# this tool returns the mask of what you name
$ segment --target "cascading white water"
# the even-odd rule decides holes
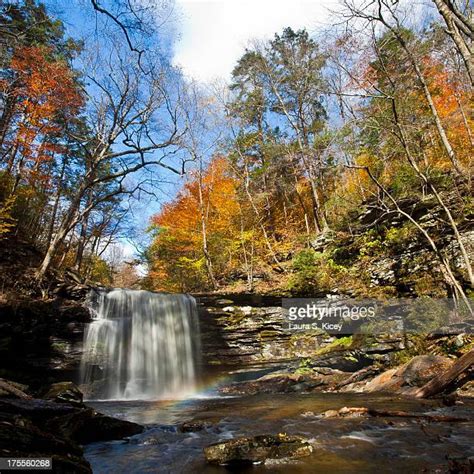
[[[94,316],[94,320],[86,329],[84,340],[84,351],[81,364],[81,377],[86,396],[95,399],[143,399],[176,398],[192,391],[195,386],[200,352],[200,337],[196,303],[193,297],[183,294],[165,294],[123,289],[103,290],[92,290],[89,299],[89,306]]]

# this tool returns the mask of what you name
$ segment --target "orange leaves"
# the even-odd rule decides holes
[[[227,159],[218,157],[213,159],[207,169],[201,173],[195,171],[174,200],[164,206],[161,212],[152,219],[153,226],[158,229],[151,248],[152,256],[150,278],[155,288],[182,291],[199,287],[206,278],[204,247],[204,237],[217,275],[226,263],[226,259],[240,235],[236,222],[239,211],[235,179],[229,173]]]
[[[238,205],[236,197],[236,180],[228,174],[226,158],[215,158],[202,176],[202,210],[209,223],[209,231],[225,231],[229,225],[229,221],[238,213]],[[153,218],[153,223],[159,227],[170,229],[176,234],[183,234],[183,240],[190,240],[199,239],[201,214],[201,207],[199,195],[199,175],[195,171],[192,175],[193,179],[185,184],[182,190],[174,201],[165,205],[161,213]]]
[[[468,167],[471,159],[472,161],[473,147],[472,138],[474,131],[472,116],[469,112],[472,108],[473,94],[468,90],[463,89],[455,72],[448,69],[434,58],[428,57],[424,59],[424,71],[429,83],[429,87],[434,103],[449,139],[456,153],[458,160]],[[451,164],[442,149],[436,142],[432,141],[432,145],[427,151],[428,160],[435,166],[446,170],[450,169]]]
[[[51,48],[34,46],[21,48],[15,52],[11,62],[11,68],[16,74],[15,90],[20,97],[20,106],[24,106],[24,111],[33,120],[50,117],[60,112],[70,115],[76,113],[83,104],[83,100],[77,89],[72,72],[67,63],[61,60],[53,60],[48,57],[51,53]]]
[[[15,97],[16,128],[15,133],[11,141],[11,146],[18,151],[20,156],[18,168],[21,174],[31,182],[42,181],[46,182],[48,177],[41,170],[43,164],[51,161],[55,154],[63,151],[61,146],[57,144],[65,123],[77,115],[84,102],[76,84],[72,71],[65,61],[51,58],[51,49],[44,46],[22,47],[15,51],[9,67],[14,74],[14,80],[8,86],[8,94]],[[2,84],[3,88],[7,87],[6,83]]]

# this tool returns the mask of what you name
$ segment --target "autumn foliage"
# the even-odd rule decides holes
[[[19,176],[33,186],[39,181],[48,181],[50,177],[49,171],[55,154],[65,152],[59,141],[64,126],[76,116],[83,102],[71,69],[64,61],[51,58],[52,50],[44,45],[18,48],[12,58],[10,67],[13,78],[12,83],[4,85],[4,92],[14,104],[10,121],[15,122],[15,131],[6,141],[5,145],[16,151],[10,157],[9,168],[17,167]]]
[[[201,213],[198,196],[199,180],[193,174],[172,203],[166,205],[153,220],[154,237],[149,256],[151,268],[149,287],[186,291],[213,289],[206,261],[212,262],[219,287],[229,290],[265,291],[276,287],[299,291],[346,286],[349,292],[364,284],[364,293],[370,290],[359,273],[352,275],[350,269],[340,265],[332,254],[320,255],[311,249],[318,234],[339,235],[342,240],[361,231],[357,220],[366,205],[370,209],[383,200],[381,215],[395,213],[392,202],[421,201],[434,189],[442,193],[457,188],[460,208],[472,206],[468,190],[455,174],[461,170],[468,177],[472,171],[473,139],[472,88],[448,58],[439,54],[439,49],[446,47],[445,38],[426,38],[404,28],[395,33],[387,31],[364,50],[355,38],[336,39],[335,54],[354,55],[341,76],[346,81],[337,106],[343,105],[343,115],[340,127],[328,124],[325,103],[319,95],[325,77],[321,69],[326,56],[319,53],[318,46],[304,33],[287,29],[266,45],[245,52],[234,70],[230,110],[238,119],[238,129],[225,157],[212,158],[204,178],[206,235],[210,243],[208,252],[204,251]],[[412,235],[418,231],[409,226],[401,231],[390,229],[378,230],[388,241],[359,237],[360,242],[370,241],[358,257],[363,268],[366,261],[404,235]],[[311,73],[305,69],[311,60],[314,67]],[[414,57],[404,46],[417,50]],[[337,249],[336,255],[344,255],[344,249]],[[462,213],[456,219],[463,224]]]
[[[238,248],[238,236],[235,225],[239,215],[239,206],[237,192],[237,181],[230,174],[227,159],[220,157],[214,159],[203,174],[201,182],[194,172],[173,201],[164,205],[162,212],[153,218],[152,225],[155,240],[150,250],[153,266],[150,275],[156,288],[181,291],[194,290],[206,285],[207,278],[203,250],[202,218],[205,221],[211,253],[215,259],[219,275],[223,276],[232,269]],[[203,213],[201,209],[199,191],[200,185],[202,189]]]

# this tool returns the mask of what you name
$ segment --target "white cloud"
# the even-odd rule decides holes
[[[334,8],[337,4],[336,0],[176,0],[181,20],[181,36],[176,46],[174,63],[181,66],[186,74],[202,81],[209,81],[217,77],[228,79],[235,64],[251,39],[271,38],[273,34],[288,26],[296,29],[305,27],[310,32],[327,20],[329,13],[328,8]]]

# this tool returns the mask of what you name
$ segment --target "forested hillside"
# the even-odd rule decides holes
[[[472,23],[467,10],[450,9],[437,0],[419,19],[398,2],[375,2],[365,10],[350,1],[342,2],[330,25],[311,34],[286,28],[269,40],[252,42],[238,61],[229,84],[216,83],[206,87],[193,82],[167,60],[154,38],[158,31],[146,28],[149,10],[140,10],[141,44],[131,40],[117,22],[104,22],[102,44],[66,36],[64,25],[38,2],[6,2],[1,10],[0,145],[0,234],[4,244],[20,239],[32,243],[43,255],[34,277],[41,282],[51,269],[74,269],[84,280],[110,285],[193,292],[215,290],[307,294],[332,291],[363,295],[452,295],[462,299],[472,291],[474,201],[472,197],[473,148],[472,75]],[[163,203],[150,223],[142,222],[140,232],[150,240],[133,261],[114,260],[111,250],[131,235],[130,215],[135,200]],[[161,192],[175,176],[181,185],[177,194],[164,200]],[[135,265],[149,270],[140,283]]]
[[[15,238],[29,241],[44,253],[43,261],[36,270],[37,281],[43,280],[50,269],[75,268],[84,278],[111,283],[111,269],[102,256],[112,241],[124,232],[130,199],[140,192],[146,192],[151,181],[158,180],[143,171],[163,167],[181,173],[163,162],[168,154],[178,143],[177,104],[170,104],[170,96],[174,93],[173,78],[174,71],[165,60],[161,60],[158,50],[150,50],[145,58],[138,57],[138,42],[127,48],[120,47],[124,32],[103,20],[108,18],[103,12],[97,17],[98,33],[94,38],[82,40],[67,37],[63,23],[51,15],[41,3],[33,1],[3,3],[0,15],[1,40],[0,115],[0,201],[0,233],[5,242]],[[148,12],[144,8],[140,13],[129,11],[130,17],[145,29]],[[140,42],[150,41],[154,30],[150,29]]]
[[[411,17],[411,28],[402,22],[402,12],[386,5],[379,17],[346,5],[343,18],[349,28],[340,34],[330,33],[313,38],[305,31],[294,31],[288,28],[268,42],[256,43],[243,54],[233,72],[230,88],[223,93],[225,138],[208,162],[203,155],[206,142],[193,140],[190,151],[200,164],[174,201],[153,219],[154,240],[148,254],[151,268],[149,284],[152,288],[191,291],[228,287],[239,290],[274,290],[302,294],[336,290],[360,294],[458,294],[472,287],[473,202],[472,197],[473,146],[472,85],[462,60],[439,18],[422,27]],[[370,275],[371,266],[384,267],[389,274],[397,263],[386,262],[410,248],[414,250],[402,263],[411,275],[399,275],[384,284]],[[191,126],[191,131],[203,137],[202,130],[213,127],[212,109]]]

